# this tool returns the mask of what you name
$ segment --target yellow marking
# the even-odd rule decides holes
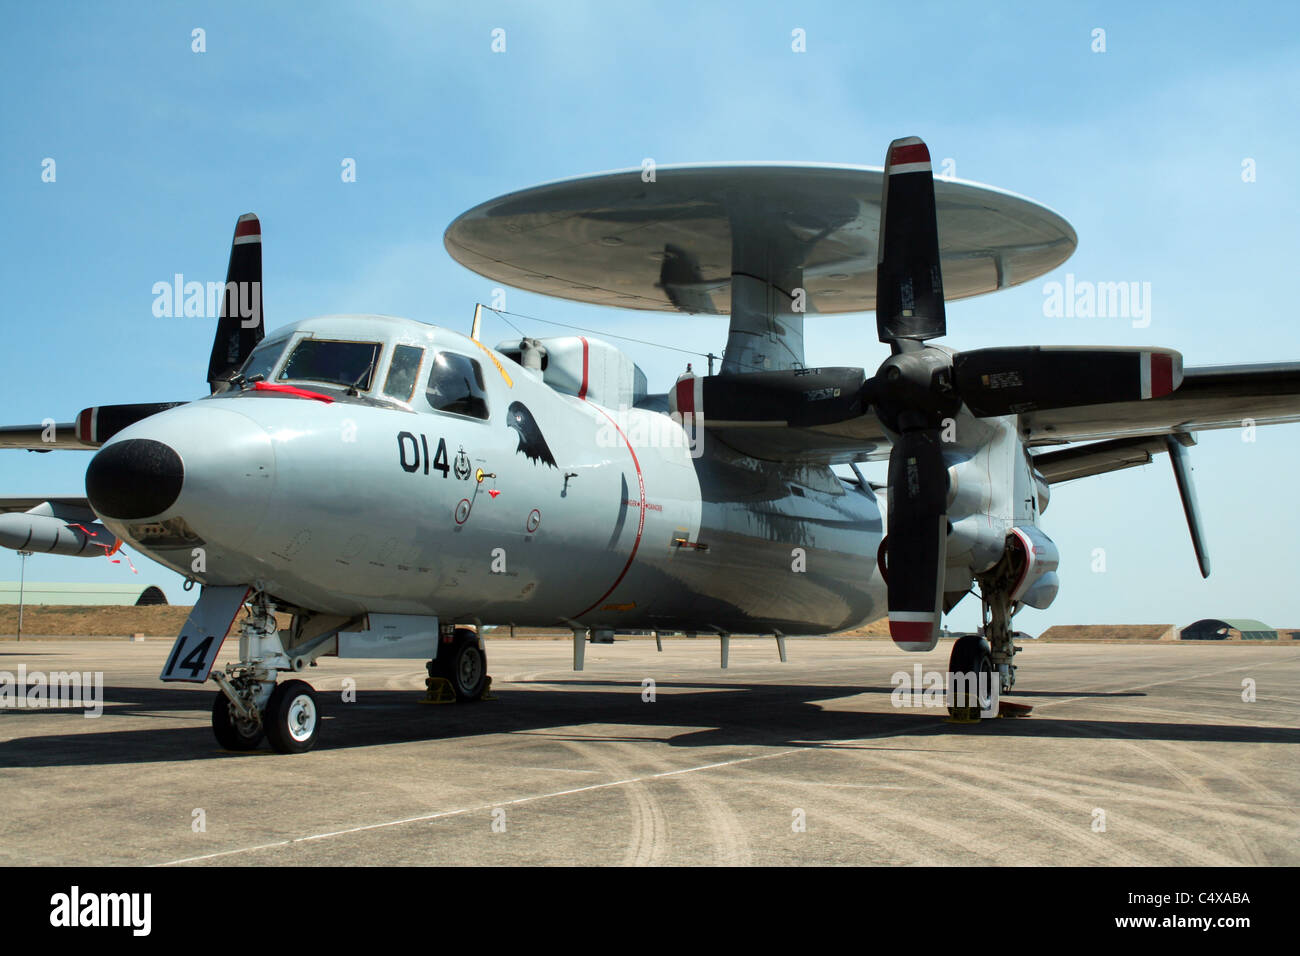
[[[488,357],[509,387],[513,388],[513,381],[496,356],[490,349],[475,339],[471,339]]]
[[[438,677],[431,677],[426,679],[426,697],[420,702],[426,704],[443,704],[455,702],[455,695],[450,682],[444,678]]]

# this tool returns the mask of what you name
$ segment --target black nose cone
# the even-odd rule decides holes
[[[152,518],[167,510],[177,499],[182,487],[184,475],[183,464],[178,454],[166,444],[148,439],[130,439],[109,445],[94,456],[86,473],[86,490],[89,501],[96,512],[107,517],[130,520]]]

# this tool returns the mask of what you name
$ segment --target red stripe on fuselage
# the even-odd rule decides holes
[[[577,621],[600,605],[610,596],[623,580],[631,566],[637,553],[642,538],[647,508],[644,478],[635,452],[629,440],[617,423],[600,406],[590,405],[609,420],[627,445],[635,468],[639,487],[640,505],[638,509],[638,524],[635,540],[626,563],[611,587],[589,607],[572,617]]]
[[[315,400],[325,403],[332,403],[336,400],[332,396],[290,385],[263,382],[259,381],[253,385],[255,391],[262,391],[282,393]]]
[[[584,337],[579,337],[582,344],[583,351],[582,356],[582,379],[580,389],[578,396],[579,399],[586,400],[588,388],[589,374],[589,347],[588,340]]]

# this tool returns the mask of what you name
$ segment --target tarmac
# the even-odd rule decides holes
[[[720,670],[716,640],[632,641],[587,646],[585,672],[572,672],[570,642],[486,640],[496,700],[464,705],[423,705],[423,662],[326,660],[302,675],[319,691],[324,719],[317,749],[305,755],[223,752],[209,730],[214,685],[165,685],[156,680],[170,642],[0,641],[0,674],[103,671],[103,714],[89,719],[77,708],[0,707],[0,863],[7,865],[474,865],[507,864],[692,865],[1297,865],[1300,853],[1300,646],[1027,644],[1012,701],[1033,705],[1031,717],[951,724],[943,707],[898,706],[894,674],[946,670],[947,643],[928,654],[906,655],[883,641],[788,639],[789,663],[781,664],[773,640],[732,638],[729,670]]]

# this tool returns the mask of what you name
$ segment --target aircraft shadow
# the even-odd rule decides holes
[[[396,743],[473,738],[524,732],[546,739],[636,741],[655,739],[680,747],[747,746],[860,749],[863,739],[942,737],[961,750],[964,736],[1300,744],[1300,730],[1286,727],[1057,718],[1051,715],[983,721],[976,725],[949,724],[942,709],[889,707],[890,687],[847,685],[696,683],[658,682],[655,702],[643,702],[639,682],[591,681],[595,686],[627,686],[627,692],[587,689],[583,681],[566,680],[563,692],[497,689],[498,700],[468,705],[421,705],[421,691],[359,690],[357,702],[343,703],[334,692],[319,695],[324,719],[317,751],[347,750]],[[251,759],[270,754],[269,748],[237,754],[220,750],[212,737],[208,716],[214,691],[178,688],[105,687],[104,714],[174,720],[175,711],[192,713],[192,726],[99,731],[89,723],[85,732],[24,735],[22,720],[52,715],[50,710],[4,710],[8,739],[0,743],[0,768],[108,765],[190,760]],[[825,709],[818,703],[861,694],[873,695],[872,711]],[[646,738],[646,728],[663,727],[663,736]],[[70,721],[86,720],[76,711],[63,709]],[[627,734],[610,733],[609,728],[627,727]],[[584,727],[602,728],[586,735]],[[682,731],[682,726],[708,729]]]

